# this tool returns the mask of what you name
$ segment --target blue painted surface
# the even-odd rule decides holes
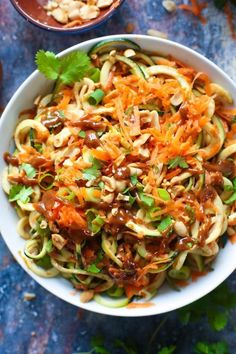
[[[63,302],[47,292],[38,285],[16,264],[2,240],[0,240],[0,354],[16,354],[20,353],[37,354],[71,354],[76,352],[89,350],[91,337],[96,334],[101,334],[106,338],[106,342],[109,348],[116,338],[130,341],[136,344],[140,354],[146,354],[150,340],[155,330],[166,315],[135,319],[113,318],[84,311]],[[223,14],[215,9],[209,0],[209,6],[205,13],[208,23],[204,26],[189,14],[179,11],[174,14],[167,14],[161,5],[161,0],[127,0],[123,8],[108,22],[92,32],[81,35],[65,36],[46,32],[34,27],[21,18],[12,7],[8,0],[0,0],[0,60],[3,64],[4,84],[0,84],[0,107],[5,106],[16,89],[34,69],[34,53],[41,48],[52,50],[58,52],[70,46],[87,39],[107,34],[125,33],[125,29],[128,23],[133,23],[135,27],[134,32],[145,34],[149,28],[157,29],[169,33],[169,38],[189,46],[211,59],[226,71],[232,78],[236,80],[236,42],[231,39],[227,24]],[[212,333],[205,321],[184,328],[176,319],[176,313],[171,313],[158,335],[150,345],[151,353],[156,354],[160,345],[177,344],[177,354],[192,354],[193,343],[202,340],[212,341],[222,339],[229,343],[233,354],[236,353],[236,336],[231,324],[225,331],[219,333]],[[30,302],[24,301],[23,296],[24,292],[32,292],[36,294],[36,299]],[[232,289],[236,290],[236,278],[235,274],[230,277],[228,281]],[[112,353],[123,353],[123,351],[112,349]],[[230,316],[235,319],[236,311]]]

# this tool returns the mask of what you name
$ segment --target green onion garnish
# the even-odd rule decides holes
[[[169,192],[162,188],[157,188],[159,197],[163,200],[166,201],[170,200],[171,198]]]
[[[42,175],[39,180],[39,185],[42,189],[46,190],[50,190],[53,186],[54,182],[54,177],[53,175],[49,173],[46,173]]]
[[[78,135],[79,137],[84,138],[85,138],[86,134],[86,132],[82,130],[78,133]]]
[[[163,232],[171,226],[172,222],[172,218],[170,216],[166,216],[161,222],[158,226],[158,230],[161,232]]]
[[[149,207],[153,207],[154,205],[154,200],[153,198],[148,196],[141,192],[140,194],[139,192],[139,196],[141,201],[145,206]]]
[[[92,93],[90,95],[88,99],[89,104],[94,105],[98,105],[102,100],[105,94],[103,90],[99,89],[96,90]]]

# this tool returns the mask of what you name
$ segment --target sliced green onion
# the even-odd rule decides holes
[[[153,207],[154,205],[154,200],[153,198],[146,195],[142,192],[140,192],[139,195],[141,201],[145,206],[149,207]]]
[[[86,134],[86,132],[82,130],[78,133],[78,135],[79,137],[84,138],[85,138]]]
[[[190,268],[186,266],[184,266],[179,270],[171,269],[168,273],[169,276],[174,279],[181,280],[188,280],[191,274]]]
[[[46,173],[42,175],[39,180],[39,185],[42,189],[47,190],[49,190],[53,188],[54,182],[54,177],[53,175],[49,173]]]
[[[102,181],[101,180],[98,184],[99,188],[103,189],[105,185],[106,184]]]
[[[172,224],[172,218],[170,216],[166,216],[161,222],[158,226],[158,230],[161,232],[163,232],[169,228]]]
[[[86,215],[88,223],[89,228],[90,230],[93,234],[97,234],[101,229],[104,224],[105,223],[103,218],[97,214],[97,210],[93,209],[89,209],[88,211],[87,209]]]
[[[38,143],[36,143],[35,142],[34,147],[38,152],[42,153],[43,152],[43,148],[42,144]]]
[[[74,200],[75,196],[76,196],[75,193],[68,188],[59,188],[58,192],[57,193],[58,197],[70,201]]]
[[[150,220],[151,218],[151,221],[157,221],[161,220],[161,216],[154,216],[153,214],[156,212],[161,210],[161,208],[159,207],[155,207],[150,209],[147,211],[147,216]]]
[[[236,190],[231,196],[230,198],[223,202],[226,204],[230,204],[236,201]]]
[[[88,99],[89,104],[94,105],[98,105],[102,100],[105,95],[104,91],[100,89],[95,90],[93,93],[91,93]]]
[[[170,195],[167,190],[166,190],[162,188],[157,188],[158,193],[160,198],[165,201],[167,201],[171,199]]]
[[[132,175],[130,178],[132,185],[136,185],[138,182],[138,180],[137,175]]]
[[[96,83],[100,81],[100,70],[97,68],[91,68],[88,73],[89,78]]]
[[[190,224],[193,224],[195,221],[195,212],[193,208],[189,205],[188,204],[185,206],[185,210],[188,215],[190,219]]]

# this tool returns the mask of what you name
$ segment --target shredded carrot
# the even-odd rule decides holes
[[[114,159],[118,158],[121,154],[121,152],[119,148],[114,144],[110,141],[106,141],[105,143],[104,141],[103,147],[110,156],[113,160]]]
[[[155,304],[151,302],[139,303],[131,302],[133,303],[128,304],[126,308],[130,309],[137,308],[149,308],[147,307],[155,306]]]
[[[82,217],[80,212],[76,211],[74,207],[71,205],[65,205],[60,209],[59,213],[59,217],[57,221],[60,226],[69,228],[74,229],[82,229],[86,228],[87,224],[84,218]]]
[[[66,108],[70,101],[73,96],[73,93],[71,89],[65,89],[62,93],[62,99],[59,103],[57,107],[57,109],[62,110]]]
[[[133,116],[132,114],[129,122],[130,130],[130,136],[136,136],[140,134],[140,114],[139,110],[137,106],[134,106],[133,109]]]
[[[140,290],[143,288],[139,287],[136,287],[132,285],[131,287],[131,285],[127,285],[125,288],[125,292],[127,297],[130,298],[131,298],[135,295],[138,295]]]
[[[102,161],[108,161],[112,158],[111,157],[108,152],[96,149],[91,149],[91,152],[94,158],[95,158]]]
[[[233,14],[232,9],[231,9],[229,4],[227,2],[224,7],[224,11],[227,18],[227,19],[229,26],[232,36],[233,39],[236,39],[236,32],[233,20]]]
[[[230,241],[232,244],[236,244],[236,234],[229,236]]]
[[[206,18],[202,16],[202,10],[206,8],[207,7],[207,3],[198,3],[198,0],[191,0],[191,5],[182,4],[180,5],[179,6],[180,9],[185,10],[190,12],[197,17],[199,17],[200,21],[204,24],[206,23]]]
[[[178,175],[183,171],[179,168],[178,168],[174,170],[173,171],[166,174],[165,177],[166,180],[169,180]]]

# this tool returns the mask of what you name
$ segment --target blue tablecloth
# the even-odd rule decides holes
[[[33,354],[70,354],[80,351],[86,351],[90,349],[90,341],[93,336],[99,334],[104,337],[109,348],[116,338],[130,341],[136,344],[139,354],[146,354],[148,345],[151,349],[151,353],[157,353],[160,346],[175,343],[177,347],[176,354],[191,354],[194,343],[200,340],[206,340],[210,341],[225,340],[229,343],[233,353],[236,353],[236,336],[232,325],[228,325],[225,331],[217,333],[212,332],[205,320],[198,322],[187,327],[180,325],[175,312],[171,313],[166,319],[166,315],[135,319],[115,318],[95,314],[81,310],[62,301],[50,294],[34,282],[16,263],[5,246],[4,242],[0,240],[0,354],[6,354],[28,353]],[[125,33],[129,23],[135,27],[133,32],[145,34],[148,29],[157,29],[168,34],[170,39],[180,42],[202,53],[221,67],[234,79],[236,78],[236,42],[231,37],[225,17],[213,5],[213,1],[208,1],[209,5],[204,13],[208,23],[204,26],[195,18],[191,14],[181,11],[169,15],[161,6],[161,0],[127,0],[125,4],[112,19],[94,31],[80,35],[63,36],[41,30],[28,23],[17,14],[8,0],[0,0],[0,60],[3,66],[3,81],[0,85],[0,104],[1,108],[5,106],[16,89],[34,69],[34,53],[41,48],[58,52],[70,46],[85,40],[107,34],[114,34]],[[24,301],[23,296],[24,292],[32,292],[37,295],[34,301]],[[156,329],[163,319],[167,320],[156,337],[151,340]],[[236,290],[236,276],[232,275],[228,281],[232,289]],[[111,353],[125,353],[120,349],[111,349]],[[235,318],[235,311],[231,317]]]

